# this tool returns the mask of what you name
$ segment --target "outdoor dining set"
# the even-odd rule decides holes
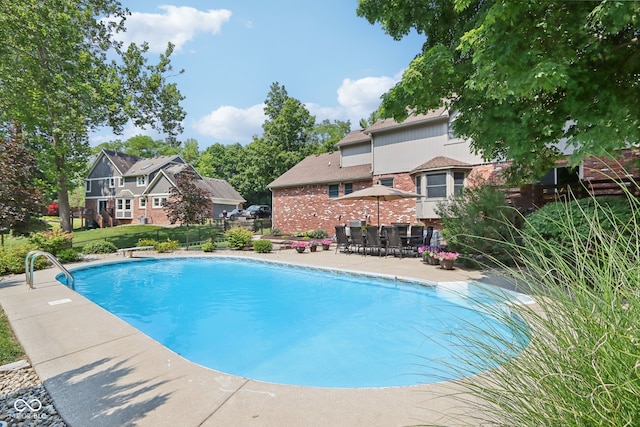
[[[439,232],[430,226],[426,228],[422,225],[396,224],[389,226],[360,225],[358,220],[358,224],[335,226],[336,252],[341,249],[344,253],[357,253],[382,256],[383,255],[415,256],[419,256],[419,248],[425,245],[439,245]]]

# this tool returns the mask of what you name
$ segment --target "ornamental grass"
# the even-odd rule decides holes
[[[480,326],[466,325],[466,329],[475,327],[481,335],[476,343],[479,350],[470,358],[455,366],[477,367],[501,366],[479,376],[469,376],[457,382],[464,392],[453,396],[473,408],[472,415],[447,413],[447,417],[459,420],[457,425],[526,426],[632,426],[640,423],[640,237],[639,233],[640,201],[626,192],[630,214],[620,221],[620,215],[594,197],[592,209],[587,210],[574,201],[559,204],[553,215],[544,219],[563,230],[562,247],[546,238],[533,227],[524,227],[522,232],[512,228],[512,243],[507,243],[513,258],[508,264],[492,258],[491,265],[498,265],[506,280],[521,292],[525,292],[536,300],[536,304],[511,306],[509,312],[497,313],[496,307],[484,306],[487,312],[500,317],[513,328],[530,337],[529,345],[518,357],[511,359],[495,352],[491,347],[482,343],[501,338],[493,331],[481,331]]]

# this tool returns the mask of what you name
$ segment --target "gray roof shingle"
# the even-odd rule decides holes
[[[473,168],[471,164],[444,156],[437,156],[420,165],[413,169],[410,173],[415,173],[423,171],[432,170],[449,169],[454,168],[469,169]]]
[[[331,152],[307,157],[283,174],[277,178],[268,185],[269,188],[284,188],[294,186],[327,183],[335,183],[347,181],[367,180],[372,178],[371,165],[369,164],[347,167],[340,167],[340,152]]]

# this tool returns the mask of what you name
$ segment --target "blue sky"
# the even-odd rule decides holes
[[[352,130],[357,129],[359,120],[368,117],[379,105],[381,95],[399,80],[403,71],[420,50],[424,39],[414,33],[397,42],[379,28],[356,16],[357,0],[326,0],[319,2],[300,0],[234,0],[222,1],[178,0],[168,3],[145,0],[121,1],[133,13],[127,20],[127,31],[122,40],[140,42],[146,39],[154,53],[164,52],[168,40],[177,45],[172,60],[175,70],[184,69],[185,73],[173,78],[185,98],[182,104],[187,113],[181,140],[196,138],[201,150],[216,142],[227,144],[238,142],[246,146],[254,135],[261,135],[264,120],[263,103],[273,82],[278,82],[286,88],[288,95],[304,103],[317,120],[351,120]],[[137,134],[148,134],[155,138],[163,138],[150,131],[128,127],[121,137],[104,130],[91,136],[92,145],[117,138],[124,140]]]

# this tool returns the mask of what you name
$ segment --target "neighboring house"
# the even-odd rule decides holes
[[[89,220],[101,227],[135,223],[145,223],[161,225],[169,224],[162,205],[169,195],[169,189],[175,185],[175,174],[186,168],[192,168],[179,155],[150,158],[141,158],[109,150],[102,150],[94,162],[85,180],[85,213]],[[212,219],[218,218],[223,210],[230,211],[242,205],[246,200],[224,180],[202,177],[196,184],[210,194]]]
[[[439,217],[435,211],[436,205],[471,184],[485,182],[489,179],[497,179],[499,172],[509,165],[499,162],[484,162],[482,158],[471,151],[470,141],[459,138],[452,132],[452,123],[456,117],[443,108],[424,115],[413,115],[400,124],[391,119],[380,120],[367,129],[350,132],[337,144],[339,152],[309,156],[269,184],[272,193],[273,227],[285,232],[296,232],[322,228],[333,235],[335,225],[346,224],[352,220],[365,220],[372,225],[377,223],[376,201],[335,200],[341,196],[377,183],[422,195],[422,197],[380,203],[380,224],[405,223],[419,223],[439,227]],[[630,159],[638,156],[637,150],[627,150],[620,164],[593,158],[586,159],[576,172],[560,164],[543,178],[542,183],[552,187],[579,182],[594,182],[603,178],[601,171],[620,172],[623,166],[628,167]],[[530,195],[522,193],[513,198],[525,204],[531,202]]]

